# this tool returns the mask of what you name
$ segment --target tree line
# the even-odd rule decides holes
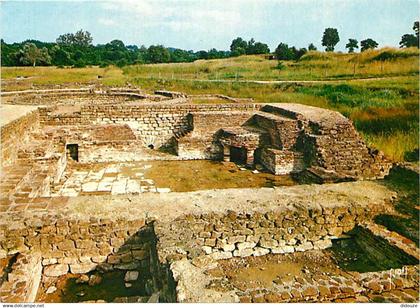
[[[62,67],[66,66],[83,67],[90,65],[97,65],[103,67],[110,65],[116,65],[120,67],[132,64],[170,63],[191,62],[200,59],[216,59],[234,57],[242,55],[269,54],[270,50],[267,44],[255,41],[252,37],[248,42],[240,37],[233,39],[229,51],[218,50],[214,48],[207,50],[193,51],[174,48],[167,48],[161,45],[152,45],[147,48],[143,45],[139,47],[135,45],[126,45],[120,40],[113,40],[106,44],[92,45],[93,39],[88,31],[79,30],[75,33],[69,33],[61,35],[57,38],[55,43],[43,42],[36,40],[29,40],[19,43],[8,44],[1,38],[1,66],[21,66],[52,65]],[[297,48],[281,42],[274,51],[274,57],[279,60],[299,60],[306,52],[317,49],[312,42],[307,48]],[[337,29],[333,28],[326,28],[323,34],[321,42],[327,52],[333,51],[340,39]],[[401,48],[419,46],[419,24],[417,20],[413,25],[414,34],[404,34],[399,44]],[[360,41],[360,51],[377,48],[378,43],[371,38]],[[351,37],[346,45],[349,53],[355,52],[359,47],[359,42]]]

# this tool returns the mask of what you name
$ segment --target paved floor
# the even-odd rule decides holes
[[[80,195],[91,195],[106,194],[111,195],[134,194],[138,194],[146,192],[169,192],[170,188],[157,188],[153,180],[145,178],[144,174],[145,170],[150,169],[152,166],[145,163],[117,163],[104,165],[100,169],[89,170],[89,167],[70,170],[66,171],[67,178],[59,189],[51,196],[65,196],[72,197]]]

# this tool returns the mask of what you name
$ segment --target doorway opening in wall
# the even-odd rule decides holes
[[[68,155],[75,161],[79,161],[78,156],[79,158],[78,148],[78,144],[67,144],[66,147]]]
[[[241,147],[242,148],[230,146],[230,161],[239,164],[246,164],[247,157],[247,153],[245,148]]]

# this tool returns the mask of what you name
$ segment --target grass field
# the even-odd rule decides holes
[[[73,86],[96,83],[111,86],[122,86],[128,83],[150,91],[162,89],[181,91],[191,94],[206,94],[217,93],[235,97],[252,98],[257,102],[269,103],[282,102],[293,102],[337,110],[353,120],[357,129],[371,146],[382,150],[390,158],[396,161],[407,160],[418,160],[418,156],[419,108],[419,52],[418,48],[400,49],[386,48],[362,53],[351,54],[308,52],[299,62],[284,62],[279,66],[278,61],[266,59],[262,56],[245,56],[216,60],[202,60],[190,63],[143,65],[128,66],[121,69],[115,67],[101,68],[68,68],[36,67],[2,68],[2,90],[13,90],[56,85]],[[271,84],[260,84],[249,82],[253,80],[290,81],[285,83]],[[16,80],[20,75],[27,78]],[[308,83],[298,81],[315,81]]]

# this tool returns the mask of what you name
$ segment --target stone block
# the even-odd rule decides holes
[[[267,254],[270,253],[270,250],[265,248],[259,247],[255,247],[252,255],[255,256],[262,256]]]
[[[237,250],[251,249],[255,247],[256,245],[256,243],[252,242],[245,242],[241,243],[237,243],[236,246],[239,249]]]
[[[138,271],[127,271],[125,275],[125,278],[124,279],[126,282],[135,281],[138,279],[139,273]]]
[[[89,272],[95,269],[96,267],[98,265],[92,262],[85,262],[87,263],[71,264],[70,265],[70,272],[74,274],[84,274]]]
[[[55,264],[53,265],[49,265],[45,266],[43,270],[43,274],[48,277],[56,277],[67,274],[69,269],[69,266],[66,264]]]
[[[68,239],[58,243],[57,246],[58,249],[61,250],[66,251],[75,249],[75,245],[74,241]]]
[[[213,253],[212,252],[211,257],[216,260],[227,259],[232,258],[232,252],[228,251],[219,252],[221,251]]]
[[[55,258],[44,258],[42,261],[42,265],[44,266],[48,265],[57,264],[58,262],[59,261]]]
[[[92,259],[92,262],[97,263],[102,263],[106,262],[107,258],[107,256],[94,256],[90,259]]]
[[[253,253],[253,249],[251,248],[245,248],[247,249],[239,250],[234,250],[233,252],[233,256],[238,257],[247,257],[252,255]]]

